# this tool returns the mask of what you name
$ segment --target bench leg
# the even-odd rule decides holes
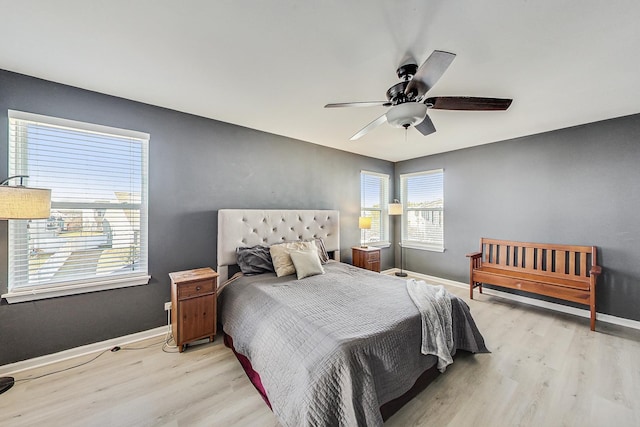
[[[475,282],[471,280],[470,283],[470,299],[473,299],[473,291],[475,287],[478,287],[479,289],[479,293],[481,294],[483,293],[482,288],[482,283],[480,282]]]
[[[472,299],[473,299],[473,289],[475,288],[479,288],[480,293],[482,293],[482,283],[480,282],[475,282],[472,280],[470,280],[469,283],[469,298]]]
[[[596,313],[596,308],[595,287],[595,281],[593,281],[591,285],[590,294],[590,327],[591,331],[595,331]]]

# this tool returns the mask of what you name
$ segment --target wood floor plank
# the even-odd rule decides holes
[[[598,322],[598,333],[589,331],[588,320],[486,295],[477,295],[474,300],[468,300],[466,289],[447,287],[449,291],[466,300],[492,354],[478,355],[461,354],[443,375],[386,422],[387,426],[493,426],[640,426],[640,331]],[[161,350],[161,340],[157,338],[126,346],[119,352],[106,352],[91,363],[68,371],[25,382],[19,381],[12,389],[0,396],[0,425],[15,426],[45,425],[50,426],[278,426],[277,420],[248,380],[236,359],[218,336],[214,342],[191,346],[183,353],[166,353]],[[15,374],[17,381],[66,368],[95,357],[91,355]]]

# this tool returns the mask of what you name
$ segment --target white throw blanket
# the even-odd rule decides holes
[[[444,372],[447,366],[453,362],[451,354],[453,350],[452,314],[451,301],[447,291],[441,286],[430,285],[421,280],[409,279],[407,283],[407,290],[412,300],[420,312],[422,321],[422,342],[421,353],[427,355],[434,355],[438,357],[437,367],[440,372]]]

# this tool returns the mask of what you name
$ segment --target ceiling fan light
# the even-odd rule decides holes
[[[407,127],[415,125],[423,120],[427,113],[427,106],[424,104],[416,102],[406,102],[408,103],[399,104],[391,107],[386,114],[387,122],[394,127]]]

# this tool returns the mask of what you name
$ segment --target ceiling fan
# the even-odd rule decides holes
[[[370,123],[352,136],[349,140],[357,140],[378,126],[386,122],[395,127],[402,127],[406,128],[413,126],[425,136],[435,132],[436,128],[426,112],[430,109],[480,111],[504,111],[511,105],[512,99],[473,97],[426,97],[427,92],[432,88],[448,68],[456,55],[448,52],[435,50],[420,67],[413,63],[408,63],[400,66],[396,72],[398,76],[402,81],[389,88],[386,93],[387,101],[358,102],[344,103],[332,103],[325,105],[325,108],[348,107],[362,107],[377,106],[390,107],[387,112]]]

